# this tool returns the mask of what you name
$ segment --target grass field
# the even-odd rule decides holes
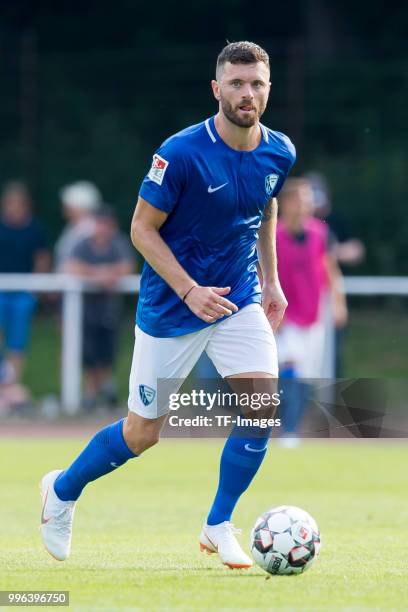
[[[199,554],[197,536],[216,485],[220,441],[165,441],[142,457],[129,462],[124,468],[89,486],[77,506],[72,557],[65,563],[54,562],[42,549],[38,531],[40,504],[37,483],[43,472],[65,465],[83,445],[83,440],[41,440],[1,440],[0,451],[1,496],[0,547],[0,589],[62,589],[70,591],[72,610],[257,610],[300,611],[357,610],[406,610],[408,606],[407,525],[408,447],[400,443],[336,442],[308,443],[293,452],[271,447],[255,483],[241,501],[234,517],[236,525],[243,528],[242,541],[246,549],[251,526],[258,514],[273,505],[290,504],[302,506],[315,517],[321,528],[323,544],[321,556],[310,571],[300,576],[266,578],[260,569],[232,571],[219,564],[217,559]]]

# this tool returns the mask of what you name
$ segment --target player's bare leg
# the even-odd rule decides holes
[[[223,563],[232,569],[245,569],[251,567],[253,563],[251,559],[242,549],[235,536],[237,531],[230,521],[231,514],[240,496],[247,489],[261,464],[266,452],[270,430],[266,428],[262,431],[257,428],[243,428],[246,430],[238,433],[235,427],[225,445],[221,459],[219,486],[215,499],[206,523],[203,528],[199,538],[200,548],[203,552],[211,553],[218,552],[220,558]],[[228,377],[230,385],[235,393],[268,393],[271,398],[276,391],[276,379],[269,374],[258,372],[251,372]],[[247,410],[243,416],[249,419],[258,418],[273,418],[274,406],[269,406],[262,410]]]
[[[62,561],[68,557],[71,549],[72,525],[76,502],[85,486],[90,482],[99,478],[123,465],[127,460],[139,455],[159,441],[160,432],[164,424],[166,415],[155,419],[147,419],[129,411],[128,417],[103,429],[94,436],[87,446],[66,471],[54,470],[43,477],[40,485],[43,503],[41,519],[41,532],[44,545],[47,551],[56,559]]]
[[[164,425],[167,418],[167,414],[154,419],[148,419],[130,411],[127,418],[124,423],[123,430],[124,437],[128,447],[132,450],[135,455],[139,455],[146,450],[159,442],[160,437],[160,433]]]

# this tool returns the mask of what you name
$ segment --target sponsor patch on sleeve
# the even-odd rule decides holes
[[[159,185],[161,185],[163,181],[165,173],[169,164],[169,162],[156,153],[153,157],[153,162],[150,170],[148,174],[148,178]]]

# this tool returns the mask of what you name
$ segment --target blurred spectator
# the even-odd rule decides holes
[[[65,267],[66,271],[86,279],[98,288],[97,292],[89,292],[85,294],[84,309],[84,337],[83,356],[85,372],[85,388],[84,407],[90,409],[95,406],[100,395],[104,401],[113,406],[117,403],[117,392],[113,377],[113,367],[115,358],[120,322],[121,297],[114,289],[121,277],[132,273],[133,263],[133,253],[128,239],[120,232],[112,209],[102,205],[95,214],[93,234],[81,241],[75,248]]]
[[[315,172],[310,172],[305,176],[312,186],[314,199],[313,206],[314,215],[326,222],[330,232],[329,236],[331,244],[331,251],[342,269],[348,266],[353,266],[357,265],[363,261],[365,254],[365,248],[363,242],[354,236],[350,228],[347,218],[343,215],[333,211],[332,208],[330,188],[326,179],[322,174]],[[337,379],[343,375],[342,358],[342,352],[345,336],[345,327],[337,327],[335,331],[334,341],[335,361],[335,374]]]
[[[365,248],[363,242],[358,238],[353,235],[346,217],[332,210],[331,196],[328,182],[322,174],[315,172],[310,172],[304,176],[310,182],[313,192],[313,212],[315,216],[326,222],[331,233],[331,240],[333,241],[332,250],[333,254],[341,266],[350,266],[357,265],[363,261],[365,254]]]
[[[1,195],[0,212],[0,273],[19,273],[48,272],[50,265],[50,256],[46,246],[45,234],[41,226],[33,216],[32,209],[32,202],[28,191],[24,184],[19,182],[13,182],[6,185]],[[36,298],[32,293],[23,291],[0,292],[0,329],[3,335],[3,342],[7,360],[13,367],[16,381],[20,381],[24,361],[24,357],[28,342],[32,316],[36,305]]]
[[[296,441],[296,434],[308,401],[311,387],[307,379],[322,377],[324,341],[324,327],[321,312],[329,288],[331,292],[335,325],[344,326],[347,319],[347,309],[341,281],[341,274],[335,258],[328,250],[328,227],[321,221],[312,217],[313,193],[310,183],[304,179],[291,179],[286,182],[279,199],[280,215],[277,228],[277,246],[279,278],[288,303],[284,319],[278,331],[277,340],[281,382],[284,390],[282,397],[282,409],[283,429],[289,445]]]
[[[72,255],[75,248],[83,239],[87,238],[92,234],[94,227],[94,222],[93,215],[100,205],[101,201],[101,195],[97,188],[90,182],[84,181],[80,181],[64,187],[60,192],[60,197],[63,207],[63,213],[68,223],[59,238],[55,246],[55,267],[58,272],[64,271],[64,265]]]

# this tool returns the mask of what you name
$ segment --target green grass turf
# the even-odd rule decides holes
[[[234,516],[235,523],[245,530],[241,540],[247,550],[250,529],[257,515],[274,505],[291,504],[303,507],[315,517],[321,528],[323,543],[322,554],[311,570],[300,576],[266,578],[260,569],[232,571],[221,565],[217,559],[199,553],[197,536],[216,485],[220,441],[165,441],[142,457],[129,462],[125,467],[88,487],[78,505],[71,558],[65,564],[54,561],[42,550],[38,530],[40,504],[37,483],[43,472],[65,465],[82,446],[84,440],[2,440],[0,448],[1,499],[0,544],[0,589],[62,589],[70,591],[72,610],[260,610],[309,611],[346,610],[406,610],[408,605],[407,526],[408,522],[407,487],[407,446],[400,443],[307,443],[293,451],[271,448],[254,484],[241,501]]]

